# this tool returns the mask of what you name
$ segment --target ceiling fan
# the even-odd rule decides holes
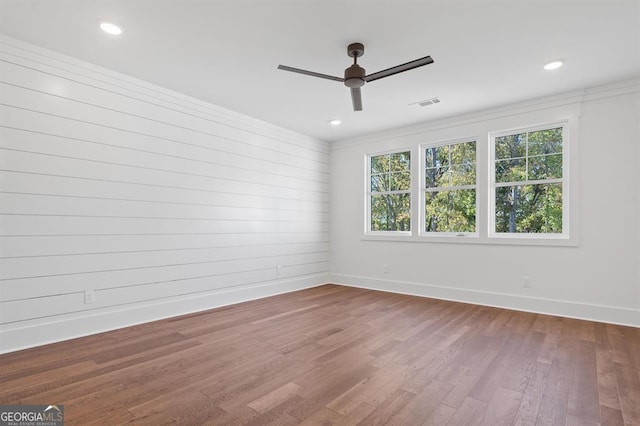
[[[353,43],[348,45],[347,50],[348,57],[354,57],[354,64],[344,70],[344,78],[324,74],[283,65],[279,65],[278,69],[326,79],[341,82],[351,89],[351,96],[354,111],[362,111],[362,105],[361,88],[366,83],[370,82],[416,68],[433,63],[433,59],[429,56],[418,59],[399,65],[374,73],[366,75],[365,70],[357,64],[357,59],[363,56],[364,52],[364,45],[361,43]]]

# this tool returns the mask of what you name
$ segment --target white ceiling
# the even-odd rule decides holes
[[[399,126],[446,117],[484,108],[640,76],[640,0],[209,0],[0,0],[0,33],[49,48],[263,120],[326,140],[335,140]],[[367,84],[363,89],[364,112],[353,112],[348,89],[340,83],[277,70],[278,63],[338,76],[352,63],[345,51],[350,42],[364,42],[366,51],[359,63],[370,73],[431,54],[436,63]],[[122,26],[126,32],[117,39],[97,30],[100,20],[110,20]],[[553,72],[543,71],[542,65],[555,58],[565,59],[565,66]],[[407,105],[437,96],[442,103],[421,109]],[[344,124],[333,128],[327,122],[339,117]]]

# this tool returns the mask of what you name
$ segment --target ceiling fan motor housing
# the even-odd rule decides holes
[[[366,74],[365,69],[354,63],[353,65],[345,69],[344,78],[344,83],[347,87],[354,88],[358,88],[364,86],[365,82],[364,78]]]

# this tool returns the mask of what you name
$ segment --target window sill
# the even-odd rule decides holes
[[[361,241],[378,241],[395,242],[418,243],[431,243],[470,244],[493,245],[541,246],[578,247],[578,243],[577,239],[554,237],[556,238],[534,237],[525,238],[512,236],[506,237],[481,237],[477,235],[467,234],[460,236],[454,234],[450,235],[414,235],[407,233],[395,233],[388,235],[378,233],[374,234],[365,234],[360,237]]]

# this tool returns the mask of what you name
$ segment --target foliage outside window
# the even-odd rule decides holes
[[[563,218],[564,201],[563,196],[563,126],[533,130],[529,129],[515,133],[505,134],[493,137],[493,149],[494,195],[493,199],[494,229],[495,234],[562,234],[564,229]]]
[[[370,231],[410,231],[411,191],[410,151],[370,156],[370,186],[369,190],[370,212]]]
[[[385,240],[397,238],[404,241],[463,242],[486,244],[521,244],[569,246],[576,245],[577,226],[575,205],[577,201],[576,181],[570,182],[569,170],[570,156],[576,156],[576,149],[570,149],[568,136],[577,134],[577,121],[569,119],[564,122],[485,134],[485,138],[478,137],[438,142],[425,142],[418,147],[419,161],[415,162],[419,168],[419,173],[411,171],[411,153],[409,149],[381,154],[368,154],[365,158],[365,238]],[[417,219],[412,228],[411,212]],[[412,203],[412,197],[420,199],[418,203]]]
[[[466,141],[424,148],[425,169],[424,178],[424,199],[425,203],[424,220],[424,232],[431,233],[476,233],[476,189],[476,141]]]

